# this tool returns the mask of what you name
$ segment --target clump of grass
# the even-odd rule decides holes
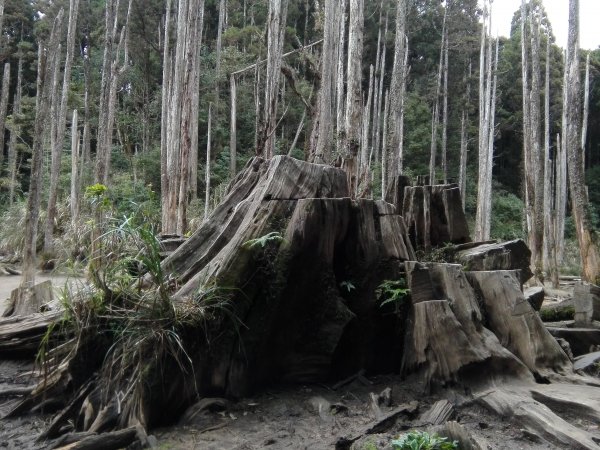
[[[459,450],[458,441],[451,441],[444,437],[442,437],[435,433],[431,434],[424,431],[411,431],[392,441],[391,443],[394,450]]]

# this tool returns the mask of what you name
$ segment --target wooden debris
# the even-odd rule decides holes
[[[521,283],[525,282],[533,275],[530,269],[531,252],[523,240],[518,239],[516,240],[494,244],[485,244],[468,249],[462,250],[456,253],[456,262],[460,263],[468,271],[512,270],[519,270]]]
[[[62,317],[63,311],[49,311],[47,312],[34,314],[27,316],[15,316],[4,319],[0,319],[0,355],[25,356],[31,356],[35,354],[39,348],[41,341],[49,326]]]
[[[0,390],[0,399],[11,397],[14,397],[27,395],[31,393],[34,387],[30,386],[25,386],[27,387],[18,387],[8,388]]]
[[[487,450],[487,447],[482,447],[469,432],[466,428],[456,421],[449,421],[444,424],[442,431],[440,433],[442,436],[446,437],[451,441],[458,441],[458,448],[462,450]]]
[[[41,306],[52,301],[53,297],[52,280],[47,280],[30,287],[20,287],[13,290],[8,304],[3,314],[4,317],[17,316],[25,316],[40,312]]]
[[[453,418],[456,413],[454,405],[447,400],[443,399],[436,402],[431,408],[421,415],[418,421],[419,426],[434,425],[439,425],[443,424],[449,420]]]
[[[200,414],[205,411],[223,411],[228,407],[229,403],[226,399],[220,398],[203,398],[187,409],[179,421],[180,425],[184,425],[193,423],[194,418]]]
[[[550,334],[556,338],[563,338],[568,342],[575,357],[583,355],[595,350],[600,344],[600,329],[596,328],[568,328],[549,326],[546,328]]]
[[[131,427],[122,430],[100,434],[91,434],[76,442],[68,444],[62,447],[56,448],[59,450],[116,450],[124,448],[139,440],[138,431],[138,427]]]
[[[600,352],[589,353],[575,358],[574,363],[574,370],[587,371],[590,367],[594,366],[600,362]]]
[[[336,450],[349,450],[354,442],[366,435],[384,433],[391,429],[396,423],[401,416],[405,416],[411,419],[418,410],[419,404],[417,401],[413,401],[407,404],[403,404],[387,412],[377,419],[375,423],[367,426],[363,430],[363,431],[353,436],[345,436],[338,438],[334,444]]]
[[[535,311],[539,311],[541,309],[545,296],[545,292],[543,287],[529,287],[524,292],[524,296],[525,298]]]
[[[600,320],[600,287],[586,283],[577,283],[574,288],[573,300],[574,304],[575,314],[574,318],[576,325],[580,327],[590,325],[595,320]]]
[[[518,275],[515,271],[496,271],[468,272],[467,276],[475,288],[483,302],[488,320],[487,326],[494,332],[502,344],[522,361],[536,376],[547,377],[553,374],[568,374],[572,372],[572,366],[570,360],[556,341],[545,328],[541,320],[523,295]]]

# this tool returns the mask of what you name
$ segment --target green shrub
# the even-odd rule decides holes
[[[458,441],[449,441],[448,438],[441,437],[435,433],[431,434],[423,431],[412,431],[401,436],[397,439],[390,442],[395,450],[459,450]]]

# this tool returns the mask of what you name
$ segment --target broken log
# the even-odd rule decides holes
[[[3,314],[3,317],[18,316],[26,316],[32,314],[39,313],[41,306],[53,300],[53,290],[51,280],[47,280],[30,287],[20,287],[12,291],[8,304]]]
[[[593,321],[600,321],[600,287],[586,283],[577,283],[574,288],[573,299],[575,314],[574,319],[577,326],[582,327],[591,325]]]
[[[462,202],[459,187],[455,184],[444,185],[406,186],[403,200],[402,211],[413,246],[427,251],[433,247],[441,246],[449,243],[460,244],[471,241],[465,214],[462,207]]]
[[[523,293],[525,298],[535,311],[540,311],[541,308],[544,301],[545,296],[545,292],[543,287],[531,287],[526,289]]]
[[[402,371],[406,374],[413,372],[422,373],[429,387],[459,383],[472,389],[482,382],[486,383],[493,378],[517,378],[527,381],[532,380],[531,374],[522,362],[504,347],[493,333],[483,326],[483,320],[476,296],[459,265],[406,262],[406,268],[413,305],[411,321],[407,329],[403,354]],[[480,376],[481,370],[485,370],[489,377],[484,381]],[[425,295],[434,295],[437,299],[424,300]]]
[[[50,326],[61,318],[64,312],[60,311],[49,311],[42,313],[38,313],[27,316],[15,316],[4,319],[0,319],[0,355],[10,355],[14,357],[25,357],[35,355],[39,348],[42,339]]]
[[[127,447],[137,441],[141,441],[137,427],[131,427],[125,429],[96,435],[92,434],[79,441],[57,448],[57,450],[117,450]]]
[[[564,375],[572,373],[572,364],[560,346],[547,330],[540,319],[522,293],[518,273],[514,271],[497,271],[468,272],[467,276],[483,301],[488,327],[493,331],[503,345],[521,360],[532,372],[537,377],[546,378],[558,373]]]
[[[465,271],[517,270],[520,270],[520,278],[521,284],[528,280],[533,275],[530,268],[531,252],[523,240],[519,239],[511,241],[498,243],[485,244],[475,247],[462,250],[456,253],[455,262],[462,264]]]
[[[453,418],[456,413],[454,405],[447,400],[443,399],[433,404],[431,408],[421,415],[417,422],[419,426],[435,425],[439,425],[443,424],[449,420]]]

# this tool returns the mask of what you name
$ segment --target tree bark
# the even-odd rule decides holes
[[[590,221],[588,208],[589,202],[586,189],[580,129],[581,123],[581,91],[579,69],[579,0],[569,0],[569,24],[567,69],[567,88],[563,106],[566,110],[567,118],[567,131],[566,142],[567,146],[569,182],[572,204],[572,209],[582,262],[582,276],[586,281],[597,284],[600,280],[600,256],[597,245],[597,238]]]
[[[71,136],[71,161],[72,165],[71,170],[71,193],[70,197],[71,209],[71,221],[73,225],[77,224],[79,219],[81,191],[80,190],[80,160],[79,143],[80,134],[78,130],[78,113],[75,108],[72,115]]]
[[[584,92],[583,115],[582,125],[581,140],[581,146],[583,154],[583,165],[585,170],[586,164],[586,150],[587,134],[589,111],[589,102],[590,80],[590,53],[588,53],[586,58],[585,79]]]
[[[68,96],[71,78],[71,74],[79,5],[79,0],[70,0],[65,62],[63,74],[63,82],[61,95],[56,117],[57,121],[55,125],[56,132],[53,145],[51,150],[52,154],[52,162],[51,173],[44,240],[44,251],[50,254],[53,250],[53,239],[54,225],[56,214],[56,206],[58,194],[58,187],[61,164],[61,158],[64,142],[66,122]]]
[[[362,90],[361,88],[362,80],[363,29],[364,25],[364,0],[350,0],[347,65],[347,74],[346,79],[347,91],[345,109],[343,161],[342,165],[348,175],[349,186],[351,195],[355,195],[357,186],[356,163],[360,145],[360,134]]]
[[[62,23],[64,11],[61,9],[54,21],[50,38],[46,47],[43,42],[39,42],[38,51],[38,71],[36,85],[36,112],[34,128],[29,194],[27,204],[27,211],[25,219],[25,234],[23,250],[23,271],[22,288],[32,287],[35,281],[35,273],[38,227],[42,177],[41,167],[42,163],[44,135],[47,128],[47,118],[49,113],[52,83],[52,76],[55,65],[59,64],[58,60],[59,38],[61,34]]]
[[[459,184],[461,195],[463,211],[465,209],[466,195],[466,187],[468,148],[468,134],[469,118],[470,90],[471,66],[471,61],[469,61],[469,66],[466,78],[466,88],[465,105],[463,108],[461,119],[461,132],[460,155],[459,180]]]
[[[277,122],[277,114],[279,87],[281,74],[281,67],[287,14],[288,0],[270,0],[267,22],[267,61],[265,87],[265,99],[256,151],[256,155],[270,158],[274,155],[275,149],[275,134]]]
[[[211,185],[210,181],[211,165],[211,144],[212,122],[212,103],[209,103],[208,114],[207,146],[206,149],[206,161],[205,184],[205,196],[204,215],[204,219],[207,220],[210,212],[210,189]]]
[[[541,115],[540,100],[540,88],[539,23],[532,13],[529,19],[531,35],[531,75],[530,112],[531,149],[532,173],[528,175],[533,177],[534,196],[533,211],[533,227],[532,231],[533,235],[531,239],[532,261],[534,268],[534,273],[541,274],[543,270],[543,264],[542,260],[543,252],[543,237],[544,223],[543,210],[544,194],[543,190],[544,186],[544,155],[542,149],[540,134]]]
[[[232,180],[235,176],[237,171],[237,91],[235,75],[231,73],[230,78],[230,94],[231,98],[230,119],[230,176]]]
[[[544,98],[544,179],[543,193],[544,197],[543,212],[544,223],[543,250],[543,267],[546,275],[550,275],[553,280],[558,278],[557,270],[558,271],[553,254],[555,248],[554,235],[554,227],[555,211],[553,211],[553,174],[550,147],[550,47],[550,36],[547,37],[546,54],[545,83]]]
[[[442,39],[440,47],[440,55],[436,86],[436,90],[432,112],[431,139],[430,155],[429,174],[430,184],[432,185],[436,184],[436,172],[437,150],[437,141],[439,122],[439,100],[442,83],[444,63],[444,51],[447,34],[446,28],[447,14],[447,8],[444,8],[444,15],[442,29]]]
[[[448,44],[448,32],[446,27],[445,32],[444,46],[443,49],[444,54],[443,73],[443,91],[442,114],[442,132],[441,155],[441,167],[443,183],[447,183],[448,174],[447,159],[447,146],[448,138],[447,134],[448,122]],[[448,1],[446,7],[448,10],[450,2]]]
[[[4,69],[2,83],[2,88],[0,96],[0,168],[2,168],[4,160],[5,133],[6,119],[7,114],[9,93],[10,83],[10,63],[8,62],[4,64]],[[1,32],[1,26],[0,29]]]
[[[335,145],[334,136],[335,123],[334,110],[336,99],[340,99],[339,94],[336,98],[338,70],[337,62],[339,57],[340,45],[339,41],[340,35],[340,28],[343,22],[343,15],[345,1],[326,0],[324,6],[324,22],[323,47],[321,55],[320,84],[317,99],[316,113],[313,122],[309,144],[309,160],[322,163],[330,160],[332,155],[331,148]]]
[[[407,7],[406,0],[399,0],[397,3],[396,14],[396,25],[394,47],[394,56],[390,92],[391,90],[390,105],[390,133],[389,142],[390,152],[393,156],[396,163],[394,166],[395,175],[401,175],[403,171],[403,138],[404,116],[404,101],[408,64],[408,49],[406,31],[406,21]]]
[[[10,136],[8,152],[8,173],[10,178],[9,191],[9,204],[12,205],[14,200],[17,174],[17,139],[21,132],[21,126],[17,123],[12,123],[10,130]],[[17,79],[15,91],[13,99],[13,117],[18,117],[21,113],[22,86],[23,59],[22,52],[19,52],[17,67]]]

